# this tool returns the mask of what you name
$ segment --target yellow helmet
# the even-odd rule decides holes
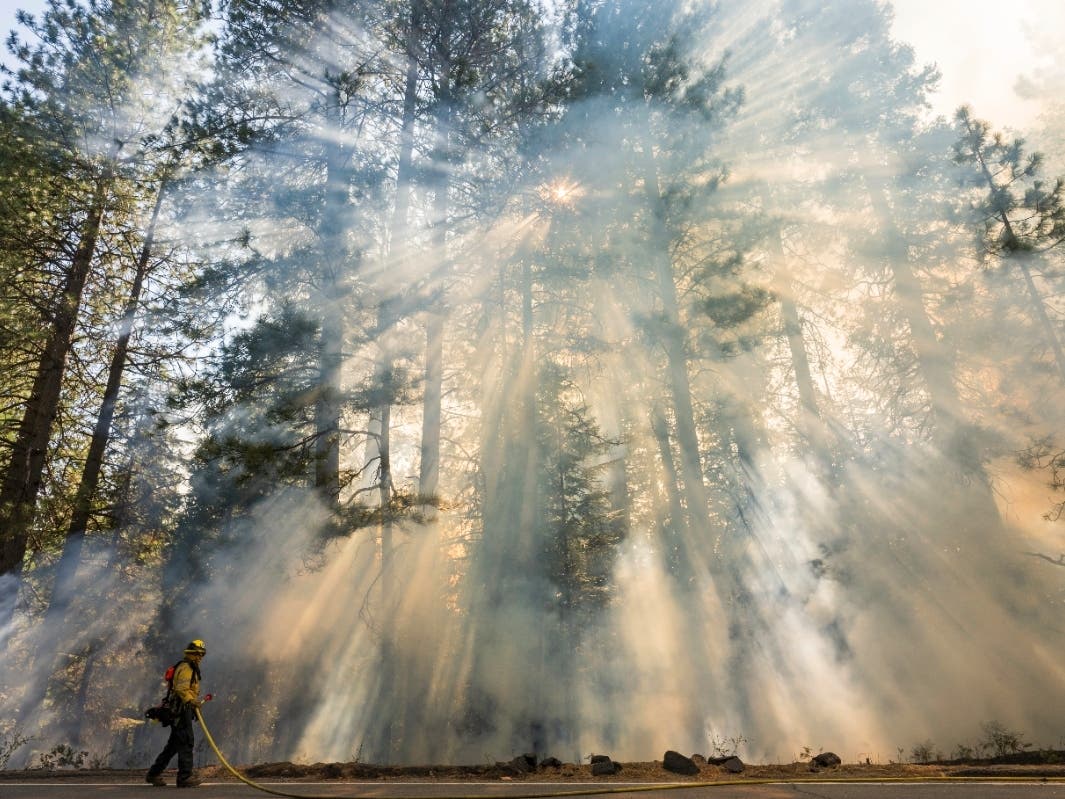
[[[199,639],[193,639],[187,646],[184,651],[185,654],[197,654],[202,655],[206,654],[206,646],[203,640]]]

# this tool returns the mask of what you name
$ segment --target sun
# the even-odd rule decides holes
[[[560,178],[542,185],[539,190],[540,197],[549,204],[559,206],[572,207],[583,193],[579,184],[567,178]]]

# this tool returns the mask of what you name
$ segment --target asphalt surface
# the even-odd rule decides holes
[[[725,785],[668,791],[651,790],[632,795],[648,799],[1065,799],[1065,783],[971,783],[885,783],[839,784],[805,782],[742,786]],[[410,797],[429,799],[473,796],[498,799],[534,792],[560,792],[597,787],[586,783],[568,785],[555,783],[509,785],[473,783],[287,783],[263,783],[271,789],[308,797],[335,797],[339,799],[394,799]],[[121,799],[162,799],[175,794],[172,783],[165,789],[132,783],[110,783],[40,782],[26,783],[0,782],[0,799],[95,799],[99,797],[117,797]],[[240,783],[205,782],[202,786],[175,795],[181,797],[205,799],[246,799],[271,795]],[[618,782],[603,786],[605,791],[622,787]]]

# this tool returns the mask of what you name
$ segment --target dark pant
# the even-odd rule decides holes
[[[192,774],[193,768],[193,758],[194,738],[192,724],[192,711],[188,708],[184,708],[171,727],[170,735],[165,747],[148,771],[149,778],[159,775],[166,769],[175,754],[178,758],[178,771],[177,778],[179,782],[189,778]]]

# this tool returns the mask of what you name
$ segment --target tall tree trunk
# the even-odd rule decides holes
[[[825,421],[817,398],[801,316],[793,295],[794,284],[790,277],[782,242],[783,230],[771,234],[770,247],[777,260],[775,287],[780,307],[784,335],[788,346],[799,403],[796,425],[797,432],[812,458],[812,462],[819,468],[822,478],[828,478],[832,472],[833,454],[840,443],[832,433]]]
[[[349,172],[344,151],[339,144],[330,144],[327,155],[327,178],[323,216],[320,298],[321,312],[318,350],[319,366],[318,391],[315,410],[315,485],[322,500],[335,516],[340,510],[340,427],[342,407],[340,388],[344,332],[343,297],[346,287],[347,254],[345,245],[344,212],[347,202]]]
[[[141,250],[135,268],[134,277],[119,325],[119,334],[110,364],[106,386],[79,484],[63,549],[56,571],[55,582],[43,620],[43,627],[50,632],[50,639],[68,646],[70,625],[77,622],[67,616],[71,602],[78,593],[76,576],[80,562],[87,525],[91,517],[92,503],[102,470],[104,453],[110,438],[112,420],[127,358],[129,342],[149,264],[159,212],[165,191],[165,181],[159,189]],[[46,678],[37,680],[28,688],[24,703],[26,709],[40,707],[45,697],[48,682]],[[42,646],[35,659],[38,663],[51,662],[50,674],[56,674],[63,666],[57,661],[58,652]],[[94,657],[96,643],[88,642],[90,657]]]
[[[704,481],[692,400],[684,328],[681,319],[670,251],[670,238],[666,224],[656,165],[652,153],[646,152],[644,183],[651,216],[651,254],[655,279],[662,308],[665,332],[662,343],[666,354],[666,373],[674,408],[676,433],[687,514],[687,525],[694,534],[707,533],[710,529],[708,495]]]
[[[109,188],[109,181],[101,178],[97,182],[71,263],[52,320],[49,338],[41,356],[33,385],[0,489],[0,576],[21,573],[54,421],[58,413],[61,385],[80,309],[82,296],[95,254]],[[0,619],[0,628],[6,627],[7,619]]]
[[[541,504],[538,495],[539,476],[541,467],[539,443],[537,437],[538,419],[537,396],[537,369],[534,324],[534,313],[531,253],[525,251],[521,258],[522,334],[521,360],[518,381],[521,418],[513,448],[517,455],[516,462],[522,479],[518,520],[519,538],[519,562],[532,566],[536,558],[536,537],[537,519]]]
[[[888,189],[882,186],[871,189],[870,198],[880,221],[887,248],[886,254],[895,288],[897,302],[910,330],[910,337],[929,399],[935,436],[940,444],[949,445],[956,435],[962,422],[961,404],[953,381],[954,359],[940,341],[924,304],[924,291],[908,257],[903,234],[895,225]]]
[[[164,180],[159,187],[141,250],[135,268],[134,277],[119,326],[119,333],[109,368],[107,382],[75,499],[62,554],[57,569],[55,583],[45,618],[46,622],[64,612],[75,592],[75,578],[92,509],[92,504],[102,471],[104,454],[110,438],[111,427],[127,359],[128,349],[144,283],[147,276],[159,213],[164,196],[166,185]]]
[[[443,344],[445,312],[443,308],[429,309],[427,322],[423,404],[423,420],[420,453],[419,480],[419,493],[425,500],[436,496],[439,483],[442,391],[443,377]],[[433,242],[434,256],[438,260],[437,279],[445,281],[448,270],[447,238],[446,233],[450,211],[449,194],[450,183],[449,168],[449,129],[451,122],[449,86],[445,85],[440,90],[440,108],[437,115],[436,187],[433,208]],[[437,298],[433,304],[442,305],[442,292],[430,288],[430,293]]]
[[[418,7],[416,2],[412,7],[407,38],[407,57],[396,181],[396,196],[389,229],[387,259],[393,272],[401,276],[394,294],[385,286],[378,310],[377,337],[381,345],[375,370],[377,383],[382,389],[384,397],[374,412],[374,420],[378,429],[378,439],[369,446],[370,456],[379,458],[378,481],[381,508],[385,508],[390,503],[392,488],[391,461],[388,449],[392,393],[394,389],[394,355],[390,340],[395,325],[401,321],[398,307],[402,304],[398,295],[404,288],[409,268],[410,249],[407,243],[411,189],[415,115],[416,110],[418,65],[415,34],[418,23]]]
[[[381,676],[379,691],[375,701],[380,709],[381,724],[378,745],[388,763],[402,757],[416,723],[410,712],[418,704],[411,700],[411,664],[400,665],[396,660],[397,647],[395,637],[398,633],[396,611],[399,605],[395,587],[393,497],[390,433],[392,400],[395,389],[395,361],[392,339],[395,326],[401,321],[399,307],[403,304],[398,294],[405,289],[409,272],[410,249],[408,245],[409,210],[412,185],[412,167],[419,64],[416,49],[419,20],[419,3],[412,3],[406,38],[406,66],[396,181],[396,195],[389,229],[387,257],[394,274],[399,276],[396,287],[384,287],[378,311],[377,338],[380,348],[375,369],[375,382],[382,392],[382,399],[373,413],[377,428],[377,440],[368,449],[372,456],[375,447],[378,461],[379,533],[380,592],[384,622],[381,637],[379,672]],[[393,717],[396,707],[404,708],[404,717],[398,726]]]
[[[662,409],[656,400],[651,411],[651,429],[656,441],[665,474],[664,482],[667,494],[669,506],[668,524],[663,525],[663,533],[667,536],[669,556],[667,560],[673,574],[685,582],[691,577],[691,567],[686,550],[685,539],[686,524],[682,499],[680,491],[680,481],[674,459],[670,438],[668,422]]]
[[[897,246],[905,241],[903,234],[895,224],[887,185],[870,189],[872,205],[880,221],[887,246],[886,256],[889,262],[898,304],[909,327],[919,371],[928,394],[934,428],[932,432],[933,440],[941,452],[966,480],[975,484],[969,491],[974,520],[1001,526],[1001,518],[991,492],[990,481],[979,454],[970,451],[971,442],[961,400],[953,380],[954,357],[941,342],[925,307],[923,287],[913,269],[904,246]]]
[[[1045,302],[1034,281],[1029,263],[1029,254],[1023,253],[1017,256],[1015,260],[1023,276],[1033,310],[1053,353],[1059,376],[1062,382],[1065,383],[1065,352],[1046,311]],[[1003,215],[1003,219],[1009,228],[1008,220]]]
[[[808,354],[802,332],[802,325],[797,306],[793,298],[786,292],[780,295],[781,311],[785,335],[787,340],[800,401],[800,407],[806,421],[802,423],[802,427],[809,428],[812,422],[820,422],[821,415],[814,388]],[[807,438],[813,440],[813,436],[808,433]]]

